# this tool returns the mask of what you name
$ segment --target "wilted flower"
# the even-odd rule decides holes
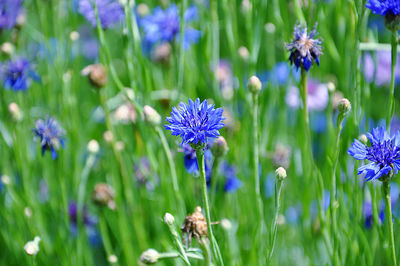
[[[348,154],[358,160],[367,160],[371,162],[358,168],[358,174],[365,174],[365,179],[368,181],[387,177],[391,177],[392,173],[396,174],[400,168],[400,134],[398,131],[394,137],[390,137],[383,126],[373,129],[371,133],[366,133],[371,145],[367,146],[356,139],[354,141],[348,150]]]
[[[318,81],[310,79],[308,83],[307,92],[307,99],[308,109],[311,111],[321,111],[325,109],[328,104],[329,100],[329,94],[328,89],[326,84],[318,82]],[[290,86],[286,96],[286,102],[289,106],[293,108],[297,108],[300,106],[301,102],[298,88],[294,86]]]
[[[204,100],[201,104],[199,98],[197,98],[194,103],[190,98],[188,104],[181,102],[178,109],[174,106],[172,110],[171,116],[166,119],[171,125],[165,125],[166,130],[171,130],[171,134],[175,136],[180,136],[182,139],[182,143],[189,143],[193,145],[206,145],[208,141],[208,138],[215,138],[219,136],[219,131],[224,125],[221,121],[225,119],[222,115],[224,109],[220,108],[214,109],[214,105],[208,105],[207,100]]]
[[[99,20],[100,20],[102,28],[105,29],[112,25],[117,23],[122,20],[124,16],[124,12],[123,8],[120,3],[116,0],[80,0],[79,5],[79,13],[83,15],[95,28],[97,24],[96,13],[95,15],[94,3],[97,7]]]
[[[17,19],[18,16],[20,12],[22,1],[23,0],[3,0],[1,1],[0,2],[0,30],[3,29],[10,29],[15,26]]]
[[[64,148],[64,130],[60,126],[56,120],[48,116],[45,120],[41,119],[37,120],[35,124],[35,128],[33,130],[35,136],[39,138],[41,143],[42,151],[42,156],[46,150],[51,151],[51,154],[54,161],[57,157],[57,151],[60,146]]]
[[[183,242],[188,246],[186,247],[190,247],[193,235],[197,239],[200,244],[202,244],[203,243],[201,238],[204,236],[204,237],[208,238],[208,236],[207,223],[205,218],[201,211],[201,207],[197,206],[193,214],[186,216],[183,224],[181,228],[183,235]]]
[[[112,187],[109,185],[105,183],[99,183],[95,185],[94,190],[92,196],[93,202],[101,206],[106,206],[113,210],[116,209],[116,204],[114,200],[115,193]]]
[[[168,9],[164,10],[160,7],[155,8],[152,14],[146,16],[139,21],[144,31],[144,40],[145,44],[150,50],[154,45],[166,42],[172,43],[175,40],[180,38],[180,34],[181,20],[179,14],[179,10],[176,5],[172,4]],[[183,46],[185,49],[189,48],[192,43],[197,43],[201,33],[197,30],[196,30],[187,26],[184,30],[183,42]],[[194,5],[185,11],[184,18],[186,23],[187,23],[197,18],[197,8]]]
[[[318,39],[313,39],[317,34],[316,27],[317,23],[309,35],[307,32],[307,27],[301,24],[295,25],[293,36],[294,34],[294,39],[291,44],[286,45],[287,50],[290,51],[290,55],[289,59],[292,65],[293,63],[297,69],[302,68],[307,71],[308,71],[314,62],[319,66],[319,57],[322,53],[322,48],[321,46],[322,42]]]
[[[107,83],[107,72],[104,66],[100,64],[92,64],[94,65],[89,65],[84,68],[81,72],[81,75],[85,76],[89,75],[89,80],[91,84],[99,88],[100,88],[104,87]]]
[[[291,149],[281,144],[277,144],[275,147],[275,151],[274,151],[272,159],[275,166],[281,166],[285,168],[286,169],[289,167],[290,163]]]
[[[11,60],[2,65],[1,66],[0,73],[5,89],[10,89],[10,88],[14,91],[21,91],[19,90],[25,91],[29,87],[31,83],[31,79],[39,81],[39,77],[34,71],[30,63],[27,59],[21,58],[17,58],[19,59]]]

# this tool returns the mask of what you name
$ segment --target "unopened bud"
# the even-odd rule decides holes
[[[32,211],[30,207],[25,207],[24,209],[24,213],[27,218],[31,218],[32,216]]]
[[[168,63],[171,53],[172,49],[171,45],[168,43],[165,43],[158,45],[154,50],[151,55],[152,60],[156,62],[163,63]]]
[[[232,225],[231,221],[225,218],[223,219],[222,219],[220,223],[222,227],[223,228],[228,231],[232,229]]]
[[[328,82],[327,85],[328,91],[332,93],[335,92],[336,87],[334,83],[332,82]]]
[[[146,105],[145,105],[143,109],[144,119],[144,120],[152,125],[156,126],[160,124],[161,122],[161,117],[155,109],[150,106]]]
[[[39,247],[40,237],[36,236],[33,241],[29,241],[25,244],[24,248],[26,253],[31,256],[34,255],[36,255],[39,251]]]
[[[175,219],[173,215],[169,213],[166,213],[164,216],[164,222],[169,225],[172,225],[174,223]]]
[[[113,133],[110,131],[105,131],[103,135],[104,140],[108,143],[109,143],[113,140],[114,136],[113,138]]]
[[[246,59],[247,61],[250,55],[248,50],[245,46],[241,46],[238,51],[239,56],[244,60],[246,61]]]
[[[9,42],[6,42],[1,45],[1,49],[2,53],[3,53],[8,56],[10,56],[14,54],[15,48],[13,44]]]
[[[252,76],[248,81],[247,86],[250,92],[256,95],[257,94],[261,91],[262,87],[262,83],[261,82],[257,76]]]
[[[361,134],[363,135],[360,135],[358,139],[359,139],[359,141],[366,145],[368,141],[368,139],[366,135],[365,134]]]
[[[140,261],[146,264],[152,264],[157,262],[160,256],[160,255],[157,250],[153,249],[148,249],[142,253],[140,257]]]
[[[12,102],[13,103],[10,103],[8,108],[11,116],[13,120],[14,120],[18,122],[22,120],[23,116],[22,112],[19,107],[16,103]]]
[[[266,23],[264,27],[265,31],[270,34],[274,33],[276,29],[275,25],[272,23]]]
[[[223,136],[219,136],[213,143],[211,149],[212,153],[215,157],[219,157],[224,156],[227,152],[229,148],[228,149],[227,143],[224,137]]]
[[[115,146],[116,150],[121,151],[125,149],[125,143],[122,141],[117,141],[115,144]]]
[[[98,153],[100,148],[99,144],[96,140],[92,140],[88,142],[87,149],[90,153],[95,154],[97,154]]]
[[[343,114],[347,114],[351,109],[351,104],[349,100],[345,98],[344,98],[339,101],[338,108],[339,112]]]
[[[15,27],[20,29],[21,28],[26,24],[27,15],[26,14],[26,10],[21,10],[18,15],[16,19],[16,22]]]
[[[89,80],[91,84],[99,88],[101,88],[105,86],[107,82],[107,72],[104,66],[103,66],[99,64],[92,64],[94,65],[89,65],[86,67],[81,71],[81,75],[85,76],[89,75]]]
[[[97,185],[96,183],[92,196],[93,202],[101,206],[107,206],[111,209],[113,210],[117,207],[116,206],[114,199],[114,191],[111,186],[105,183],[98,183]]]
[[[282,167],[278,167],[280,168],[276,169],[276,171],[275,171],[277,179],[281,181],[282,180],[283,180],[287,177],[286,170]]]
[[[111,254],[108,258],[108,262],[112,264],[114,264],[118,262],[118,258],[115,254]]]
[[[1,178],[1,182],[5,185],[9,185],[11,182],[10,177],[7,175],[2,175]]]
[[[78,40],[80,36],[79,32],[75,31],[73,31],[69,34],[71,35],[69,36],[71,41],[73,41],[73,42]]]
[[[143,17],[149,14],[150,13],[150,9],[149,8],[146,4],[142,3],[137,5],[137,11],[140,17]]]

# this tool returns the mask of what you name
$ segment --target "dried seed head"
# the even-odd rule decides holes
[[[197,206],[194,213],[185,217],[184,223],[181,228],[183,235],[183,241],[187,246],[191,246],[191,242],[193,235],[198,240],[200,244],[203,244],[202,239],[203,236],[207,238],[208,238],[207,223],[205,218],[201,211],[201,207]]]
[[[116,209],[116,205],[114,199],[115,193],[112,187],[109,185],[105,183],[99,183],[95,185],[92,197],[93,202],[101,206],[107,206],[112,210]]]

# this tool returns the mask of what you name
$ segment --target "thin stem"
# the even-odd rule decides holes
[[[206,215],[207,227],[211,245],[211,248],[214,256],[218,263],[218,265],[224,265],[223,260],[221,254],[219,250],[219,247],[214,237],[211,224],[210,207],[209,208],[207,185],[205,171],[205,167],[204,152],[202,148],[200,148],[196,150],[196,154],[199,167],[202,184],[202,191],[205,210]]]
[[[177,248],[181,258],[184,260],[185,264],[190,266],[191,265],[180,239],[178,234],[175,228],[174,224],[171,224],[167,223],[168,226],[171,233],[174,238],[175,244]]]
[[[396,30],[392,32],[391,49],[391,75],[390,88],[389,103],[387,117],[386,122],[386,126],[389,133],[390,133],[390,124],[394,111],[394,97],[395,69],[397,58],[397,39],[398,35]]]
[[[280,197],[284,181],[282,180],[277,180],[276,184],[275,185],[275,213],[273,223],[271,229],[271,240],[269,254],[267,258],[267,265],[271,264],[273,254],[276,242],[278,226],[278,220],[280,208]]]
[[[177,200],[179,205],[183,206],[183,210],[185,211],[186,210],[185,203],[182,196],[180,192],[177,175],[176,171],[176,167],[173,159],[171,151],[166,138],[163,130],[158,126],[156,126],[155,129],[160,138],[163,148],[167,158],[170,169],[172,182],[174,191],[175,195],[176,193]]]
[[[390,244],[391,254],[393,262],[393,265],[397,265],[396,260],[396,256],[394,240],[394,236],[393,223],[391,205],[391,193],[390,182],[391,181],[387,180],[383,182],[383,192],[385,199],[386,208],[388,220],[390,239]]]

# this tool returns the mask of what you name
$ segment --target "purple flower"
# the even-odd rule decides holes
[[[286,45],[286,50],[290,51],[290,55],[289,59],[290,63],[295,65],[296,69],[302,68],[308,71],[314,62],[319,66],[319,57],[322,53],[322,48],[321,46],[322,42],[318,39],[313,39],[317,34],[316,28],[317,24],[314,27],[312,31],[308,35],[307,28],[301,24],[297,24],[294,29],[294,40],[290,44]]]
[[[329,101],[329,97],[328,88],[326,84],[320,83],[318,81],[310,79],[308,83],[307,95],[307,99],[308,109],[311,111],[323,111],[327,106]],[[286,101],[287,105],[293,108],[297,108],[300,106],[301,102],[298,88],[294,86],[290,86],[288,92],[286,96]]]
[[[156,175],[151,171],[150,163],[147,157],[142,157],[138,160],[140,161],[134,165],[135,176],[137,181],[138,185],[143,186],[149,191],[153,191],[158,181],[158,176],[154,176]],[[149,178],[151,177],[155,177],[153,179]]]
[[[175,136],[180,136],[182,139],[182,143],[189,143],[195,145],[206,145],[208,141],[208,138],[214,138],[220,135],[219,130],[225,125],[221,122],[225,119],[222,115],[224,109],[220,108],[214,109],[214,105],[208,105],[207,100],[204,100],[201,104],[199,98],[197,98],[194,103],[190,98],[188,104],[181,102],[179,105],[179,109],[175,107],[172,108],[171,116],[166,119],[171,125],[165,125],[166,130],[171,130],[171,134]]]
[[[85,228],[85,230],[90,242],[93,246],[100,246],[101,242],[101,238],[96,228],[97,220],[98,219],[94,216],[90,215],[87,211],[86,206],[83,206],[82,211],[82,222]],[[68,207],[68,212],[70,223],[70,230],[73,236],[77,236],[78,230],[78,225],[77,221],[78,217],[78,207],[76,202],[71,202]]]
[[[400,132],[397,132],[395,136],[390,137],[383,126],[373,129],[371,133],[367,133],[367,137],[372,145],[368,146],[355,139],[351,146],[348,150],[348,154],[355,158],[357,160],[367,160],[371,162],[358,168],[358,174],[365,174],[366,181],[378,179],[391,173],[397,174],[397,173],[400,168]]]
[[[49,117],[44,120],[40,119],[36,121],[35,127],[33,130],[35,136],[39,138],[42,150],[42,154],[43,156],[46,150],[51,151],[52,158],[54,161],[57,157],[57,151],[60,146],[64,148],[64,131],[55,119]]]
[[[11,29],[16,23],[17,17],[20,11],[22,0],[1,0],[0,3],[0,29]]]
[[[10,89],[10,88],[14,91],[25,91],[29,87],[31,83],[31,79],[38,81],[40,80],[39,76],[34,72],[32,66],[28,60],[23,58],[18,58],[20,59],[11,60],[2,65],[0,70],[1,74],[1,78],[2,78],[5,89]]]
[[[145,34],[144,38],[145,46],[151,49],[152,46],[166,42],[170,43],[180,38],[180,29],[181,19],[179,15],[179,10],[175,4],[164,10],[160,7],[156,7],[153,12],[153,14],[148,15],[139,21],[139,23],[143,29]],[[201,35],[200,31],[194,29],[187,26],[184,30],[183,43],[184,49],[188,49],[192,43],[197,43]],[[184,16],[185,22],[187,23],[193,20],[197,19],[197,8],[193,6],[185,11]]]
[[[100,20],[102,28],[105,29],[112,25],[117,23],[121,21],[124,16],[124,12],[123,8],[119,2],[115,0],[80,0],[79,5],[79,13],[83,15],[92,25],[94,27],[96,27],[97,23],[95,12],[93,5],[96,4],[98,12],[98,16]]]
[[[377,51],[376,54],[376,66],[373,58],[370,53],[366,53],[363,58],[364,70],[364,75],[367,81],[371,82],[375,81],[376,85],[380,86],[385,85],[389,85],[391,78],[391,51]],[[396,64],[395,71],[395,76],[396,84],[400,79],[400,64]],[[400,57],[398,55],[398,62],[400,61]]]

